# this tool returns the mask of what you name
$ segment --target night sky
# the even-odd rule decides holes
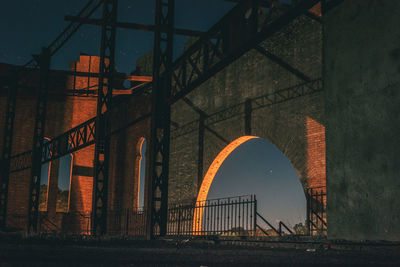
[[[272,222],[280,219],[292,225],[305,219],[305,197],[298,178],[287,159],[276,147],[264,140],[259,139],[249,141],[237,148],[229,157],[222,166],[215,179],[209,194],[209,198],[222,197],[247,194],[257,194],[259,209],[264,216]],[[32,54],[40,53],[40,47],[49,45],[53,40],[69,23],[63,20],[65,15],[76,15],[86,2],[81,0],[17,0],[3,2],[0,11],[0,30],[1,34],[0,51],[0,62],[21,65],[29,61]],[[222,17],[235,4],[221,0],[176,0],[176,6],[175,27],[205,31]],[[153,48],[153,33],[128,30],[117,30],[116,64],[117,70],[121,72],[129,73],[135,69],[135,63],[138,58]],[[93,55],[99,55],[100,27],[85,25],[78,32],[52,59],[52,69],[67,69],[70,61],[77,60],[80,52]],[[119,0],[118,20],[124,22],[133,22],[147,24],[154,24],[154,0]],[[187,37],[176,36],[174,46],[174,57],[180,56]],[[101,9],[93,17],[99,18],[101,13]]]

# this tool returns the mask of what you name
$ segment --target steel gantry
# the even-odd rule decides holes
[[[2,156],[0,162],[0,228],[4,228],[6,225],[7,201],[8,199],[8,188],[9,182],[10,166],[12,147],[13,134],[14,122],[16,106],[17,90],[18,86],[18,73],[15,73],[7,82],[7,91],[8,95],[7,102],[6,119],[5,123],[3,145]]]
[[[171,81],[173,42],[174,8],[174,0],[156,0],[155,19],[155,24],[153,68],[152,114],[151,121],[150,156],[150,162],[149,166],[151,183],[150,192],[150,229],[149,236],[152,237],[157,234],[164,236],[166,232],[167,221],[168,189],[169,155],[170,129],[170,106],[166,100],[170,97],[171,91]]]
[[[112,103],[112,95],[115,67],[114,61],[115,57],[116,22],[117,16],[118,0],[104,0],[103,5],[103,14],[101,38],[99,80],[97,104],[97,113],[95,133],[94,179],[93,184],[92,219],[92,234],[96,235],[100,230],[100,234],[105,234],[107,227],[107,211],[109,156],[110,138],[107,132],[109,129],[109,122],[105,113],[111,109]]]
[[[37,223],[37,185],[40,181],[40,164],[95,143],[95,158],[93,194],[92,234],[105,234],[107,227],[107,201],[108,171],[110,126],[107,119],[112,103],[112,91],[115,67],[114,63],[115,35],[116,27],[151,30],[155,32],[153,72],[153,82],[141,88],[138,92],[152,92],[151,136],[150,143],[150,172],[151,184],[148,191],[150,215],[148,219],[150,237],[166,234],[168,187],[168,170],[170,127],[170,106],[180,100],[197,87],[245,53],[254,48],[287,69],[291,67],[260,48],[260,43],[280,30],[298,17],[304,14],[321,0],[302,0],[294,2],[291,6],[270,5],[268,1],[246,0],[241,1],[206,33],[174,29],[174,0],[156,0],[156,18],[154,26],[142,27],[144,25],[117,23],[117,0],[104,0],[98,1],[90,0],[84,10],[75,17],[70,18],[72,27],[55,40],[48,50],[44,49],[39,61],[41,68],[41,81],[40,92],[44,93],[46,88],[45,84],[46,54],[50,58],[77,30],[84,23],[102,25],[102,30],[97,113],[96,117],[70,130],[44,145],[40,143],[43,139],[44,113],[38,114],[35,144],[32,150],[11,156],[3,149],[2,165],[9,163],[8,171],[17,171],[23,168],[29,168],[24,159],[32,155],[32,179],[34,185],[31,189],[29,229],[35,230]],[[202,36],[176,60],[172,63],[173,33]],[[94,21],[89,18],[96,8],[103,3],[103,19]],[[269,16],[262,22],[258,15],[258,10],[266,5],[273,16]],[[289,92],[301,96],[304,92],[297,94],[297,89],[288,91],[288,97],[277,94],[278,98],[273,101],[267,96],[265,102],[279,102],[280,97],[290,100]],[[246,114],[256,107],[257,103],[254,99],[246,104]],[[0,199],[6,194],[2,172]],[[209,119],[206,115],[199,124],[206,130]],[[294,69],[288,69],[304,80],[308,80],[306,76]],[[247,131],[251,132],[251,121],[246,124]],[[76,140],[75,144],[68,145],[69,139]],[[16,162],[20,160],[22,164],[13,164],[13,158]],[[6,206],[0,201],[1,208]],[[4,215],[0,220],[5,220]]]
[[[32,150],[32,164],[30,180],[30,193],[28,211],[28,233],[37,232],[39,208],[40,182],[41,174],[41,168],[43,143],[46,117],[48,86],[51,56],[49,48],[42,48],[42,53],[38,56],[35,57],[40,67],[40,77],[39,86],[37,92],[36,114],[34,130]]]
[[[0,175],[0,181],[1,185],[0,192],[0,227],[6,227],[6,220],[8,189],[9,173],[15,171],[31,168],[31,180],[27,228],[28,231],[37,231],[37,217],[38,194],[37,183],[40,187],[40,174],[42,155],[37,154],[43,154],[39,147],[43,145],[42,140],[39,140],[43,133],[44,128],[46,99],[38,99],[36,116],[34,134],[33,150],[24,152],[11,156],[12,150],[12,139],[16,106],[16,101],[18,86],[18,79],[41,66],[40,79],[40,87],[37,93],[47,95],[47,86],[48,73],[45,72],[46,64],[50,64],[50,57],[62,48],[66,43],[81,27],[82,23],[71,22],[54,40],[51,44],[42,50],[42,54],[38,57],[34,58],[18,69],[12,75],[12,83],[8,88],[6,114],[6,120],[4,133],[2,157],[0,161],[1,168]],[[102,2],[98,0],[89,0],[83,8],[78,14],[79,17],[88,18],[95,12]]]

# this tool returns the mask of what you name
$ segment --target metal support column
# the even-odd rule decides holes
[[[40,81],[37,94],[36,115],[32,151],[32,165],[31,170],[30,191],[28,217],[28,227],[27,229],[28,233],[37,232],[38,228],[38,214],[40,190],[41,165],[42,159],[43,142],[45,126],[48,91],[48,85],[51,56],[49,48],[42,48],[41,56],[35,56],[35,59],[38,63],[40,67]]]
[[[245,134],[247,135],[251,135],[252,129],[251,130],[251,125],[252,107],[252,103],[251,99],[246,99],[245,102]]]
[[[107,133],[109,130],[109,122],[104,113],[112,108],[112,97],[113,81],[115,69],[114,59],[115,51],[116,21],[117,17],[117,0],[104,0],[103,7],[103,15],[100,53],[99,84],[98,89],[97,112],[95,135],[94,179],[93,184],[92,219],[92,235],[100,234],[101,235],[105,234],[107,230],[107,208],[108,186],[109,164],[109,137]]]
[[[0,223],[0,229],[5,227],[6,225],[7,202],[8,196],[9,172],[10,172],[10,160],[12,149],[12,139],[13,135],[14,121],[16,109],[16,101],[18,85],[18,74],[15,74],[9,82],[7,86],[8,86],[8,94],[6,112],[6,118],[4,132],[3,143],[3,147],[2,154],[0,162]]]
[[[205,115],[201,114],[200,115],[199,121],[198,138],[198,190],[200,189],[203,178],[203,168],[204,150],[204,144],[205,124]]]
[[[150,164],[149,166],[151,183],[151,187],[149,188],[150,224],[148,235],[152,238],[157,235],[163,236],[166,234],[167,224],[168,191],[169,153],[170,131],[170,106],[166,101],[171,95],[173,40],[174,8],[174,0],[156,0],[155,21],[156,26],[154,44],[153,75],[152,110],[151,128],[150,151]]]

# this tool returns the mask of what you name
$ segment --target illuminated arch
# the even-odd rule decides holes
[[[209,190],[216,174],[221,166],[225,160],[230,154],[233,151],[239,146],[244,143],[252,139],[260,138],[256,136],[243,136],[233,141],[229,144],[219,153],[210,166],[203,180],[197,197],[196,204],[195,213],[193,217],[193,232],[196,233],[201,231],[202,223],[203,208],[200,206],[206,201]]]
[[[135,176],[137,180],[137,197],[135,198],[134,209],[137,209],[143,207],[145,202],[145,197],[144,193],[145,191],[145,166],[141,166],[146,163],[145,162],[145,161],[146,139],[142,136],[137,144],[136,151],[137,156],[136,159],[136,174]]]
[[[50,161],[41,165],[40,187],[39,192],[39,208],[38,206],[39,211],[47,211],[48,202],[49,186],[50,182],[51,166],[51,161]],[[44,137],[43,139],[43,143],[46,143],[50,141],[50,138]],[[47,154],[42,158],[49,158],[51,154]]]
[[[69,211],[71,191],[72,174],[73,164],[73,153],[64,156],[59,159],[58,183],[57,187],[56,212],[67,212]],[[71,145],[69,142],[68,146],[71,147]]]

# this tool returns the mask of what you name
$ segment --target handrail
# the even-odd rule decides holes
[[[290,234],[294,235],[294,233],[281,221],[279,221],[279,227],[280,237],[282,234],[282,225]]]
[[[277,229],[273,226],[263,217],[257,212],[256,211],[256,216],[257,216],[263,220],[270,228],[280,236],[280,234]],[[258,224],[257,226],[259,227]]]
[[[283,231],[282,230],[282,225],[291,235],[295,235],[292,230],[289,229],[288,226],[281,221],[279,221],[279,226],[278,230],[273,226],[262,216],[257,212],[256,211],[256,216],[257,216],[263,220],[272,230],[280,236],[282,236]],[[257,224],[256,223],[256,227],[258,227],[262,232],[268,236],[270,235],[261,227]]]
[[[47,216],[42,216],[40,217],[41,221],[41,227],[43,223],[43,221],[44,221],[48,223],[49,223],[56,228],[56,231],[60,229],[59,228],[57,225],[47,218]],[[48,227],[47,226],[48,230],[52,230]]]

